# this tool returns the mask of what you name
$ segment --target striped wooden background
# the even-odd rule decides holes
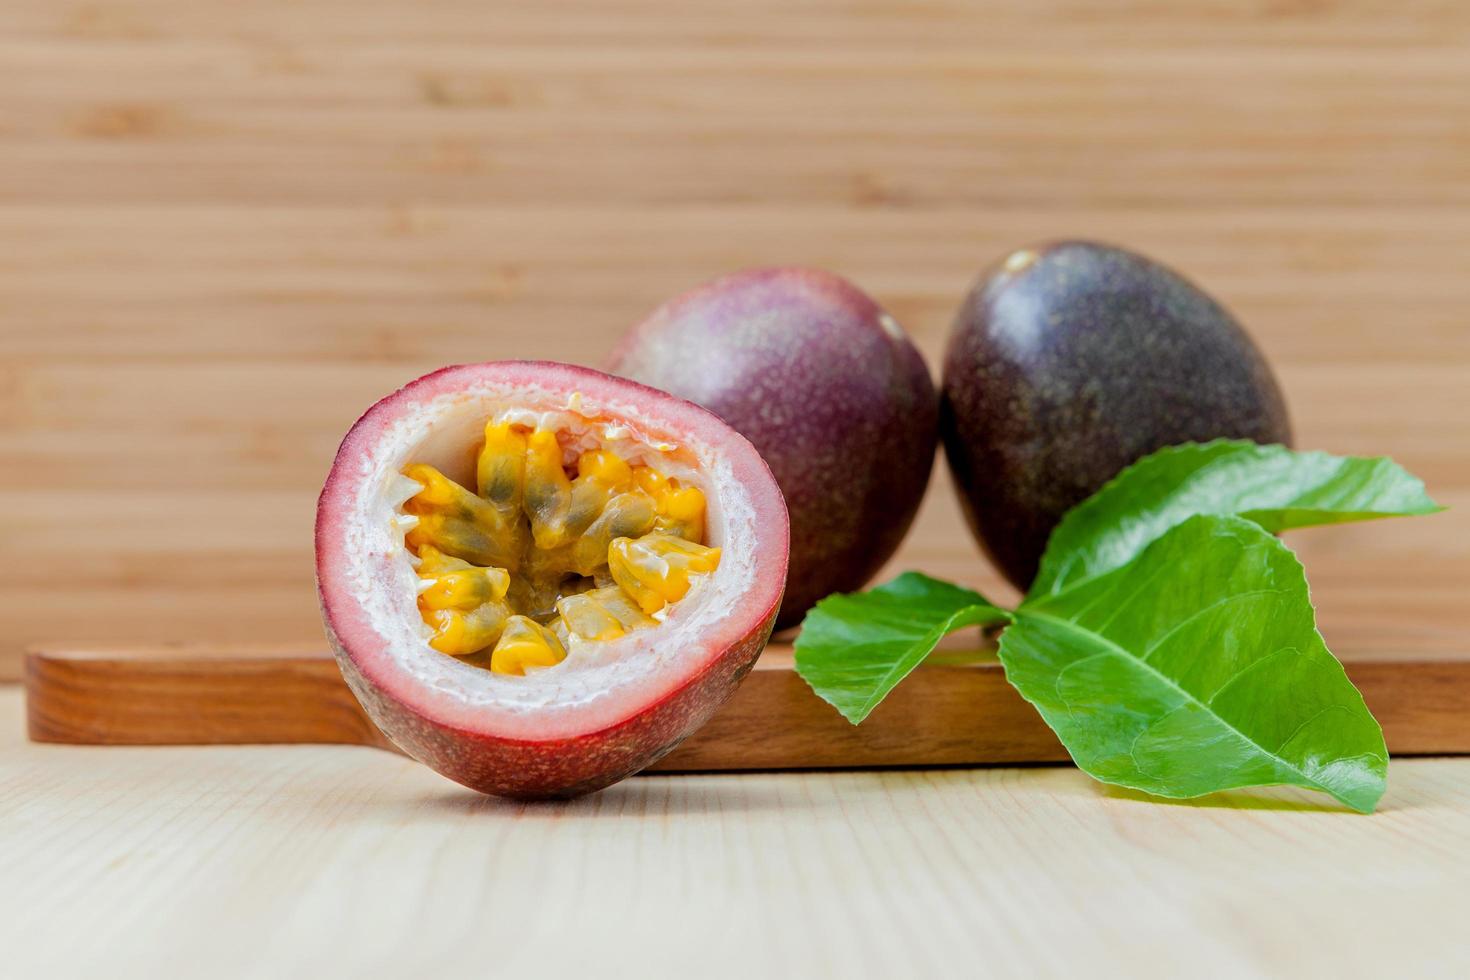
[[[725,6],[655,2],[252,2],[6,0],[0,10],[0,498],[0,676],[12,675],[30,642],[294,641],[319,637],[309,558],[313,499],[337,439],[360,410],[405,379],[448,362],[529,355],[595,363],[620,331],[666,297],[704,278],[747,264],[811,262],[852,277],[892,309],[935,364],[953,307],[978,267],[1016,245],[1057,235],[1108,237],[1186,269],[1241,314],[1280,371],[1304,446],[1397,456],[1457,510],[1430,519],[1300,534],[1329,641],[1339,650],[1465,653],[1470,556],[1470,9],[1455,0],[1042,0],[920,3],[750,0]],[[1005,595],[962,533],[946,481],[938,481],[898,565],[958,577]]]

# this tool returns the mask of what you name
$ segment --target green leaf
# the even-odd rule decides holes
[[[1356,810],[1371,812],[1386,787],[1387,754],[1381,730],[1316,629],[1303,569],[1287,547],[1256,523],[1233,517],[1197,516],[1178,524],[1123,566],[1059,592],[1024,602],[1000,640],[1000,657],[1011,683],[1039,710],[1081,768],[1097,779],[1166,797],[1185,798],[1248,785],[1286,784],[1324,791]]]
[[[807,616],[795,644],[796,669],[819,696],[830,703],[854,725],[862,721],[891,690],[929,654],[944,635],[961,627],[1009,621],[1010,613],[991,604],[976,592],[911,571],[867,592],[833,595],[819,602]]]
[[[1299,527],[1429,513],[1441,510],[1426,494],[1423,483],[1387,458],[1340,457],[1320,452],[1294,452],[1281,446],[1262,446],[1247,441],[1222,441],[1165,448],[1134,464],[1065,516],[1052,534],[1029,595],[1038,596],[1058,593],[1078,582],[1124,565],[1171,527],[1196,514],[1236,515],[1274,531]]]

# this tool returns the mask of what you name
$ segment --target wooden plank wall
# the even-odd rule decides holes
[[[1239,312],[1280,370],[1304,446],[1395,455],[1459,510],[1432,519],[1302,534],[1328,640],[1339,649],[1466,651],[1470,526],[1470,6],[1451,0],[989,0],[985,2],[490,2],[7,0],[0,8],[0,623],[0,676],[13,675],[29,642],[296,641],[318,637],[309,536],[315,494],[339,436],[367,404],[408,378],[451,361],[533,356],[596,363],[620,331],[670,294],[736,266],[794,262],[827,266],[855,279],[895,312],[935,364],[953,307],[978,267],[1017,245],[1054,236],[1097,236],[1130,244],[1186,269]],[[947,482],[940,479],[899,562],[1004,592],[960,533]]]

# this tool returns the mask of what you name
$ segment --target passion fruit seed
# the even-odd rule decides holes
[[[711,549],[669,534],[655,532],[637,539],[620,538],[612,542],[608,556],[608,565],[614,581],[637,602],[644,612],[650,614],[659,610],[666,604],[679,601],[687,592],[696,575],[713,571],[719,561],[719,549]]]
[[[491,655],[491,670],[498,673],[523,675],[527,667],[551,667],[565,659],[566,650],[558,636],[529,617],[515,615],[510,617]]]
[[[658,515],[655,526],[658,530],[665,531],[690,541],[702,541],[704,536],[704,515],[705,505],[703,494],[696,488],[679,486],[678,482],[648,467],[641,467],[635,475],[638,485],[654,501]]]
[[[585,640],[608,640],[620,637],[637,628],[656,625],[656,621],[649,616],[619,587],[615,585],[565,597],[557,602],[557,611],[571,634]]]
[[[406,544],[413,550],[430,543],[446,554],[482,566],[495,566],[514,572],[519,566],[521,549],[517,548],[516,527],[496,508],[428,465],[414,464],[403,470],[406,476],[423,485],[423,489],[405,504],[404,510],[420,519],[406,535]]]
[[[510,575],[505,569],[474,566],[465,561],[445,555],[432,546],[426,544],[420,546],[418,553],[420,560],[418,574],[421,580],[430,583],[419,595],[418,602],[421,608],[471,610],[486,602],[505,598],[510,584]]]
[[[418,561],[420,615],[432,631],[431,648],[463,658],[491,649],[491,671],[521,675],[527,667],[550,667],[565,659],[569,642],[604,642],[656,624],[653,614],[685,597],[695,579],[717,568],[721,549],[704,546],[705,502],[703,492],[646,465],[633,466],[608,448],[582,451],[571,476],[563,465],[563,450],[555,432],[490,422],[476,463],[477,496],[427,464],[411,464],[403,473],[423,487],[403,507],[418,519],[404,540]]]

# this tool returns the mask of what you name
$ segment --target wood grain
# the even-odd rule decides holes
[[[329,653],[320,651],[196,648],[50,650],[29,654],[25,673],[29,737],[42,742],[116,745],[173,744],[343,743],[392,748],[360,710]],[[914,671],[860,727],[849,725],[795,674],[791,648],[773,644],[717,716],[654,767],[655,771],[676,772],[1055,762],[1068,757],[1037,713],[1008,685],[998,664],[976,651],[951,650]],[[1349,674],[1383,725],[1390,750],[1397,755],[1470,753],[1470,656],[1436,661],[1381,657],[1348,660]]]
[[[360,410],[411,376],[446,363],[514,355],[596,363],[620,331],[677,290],[738,266],[800,261],[851,276],[897,314],[934,365],[954,306],[978,267],[1022,243],[1060,235],[1116,239],[1181,267],[1236,310],[1279,370],[1303,446],[1397,456],[1454,509],[1431,518],[1291,534],[1307,563],[1326,640],[1340,655],[1417,661],[1465,654],[1470,623],[1470,275],[1470,7],[1454,0],[940,0],[918,3],[794,0],[689,5],[657,0],[254,0],[5,0],[0,23],[0,678],[20,676],[23,648],[112,650],[179,641],[320,650],[310,551],[312,504],[337,440]],[[342,746],[95,749],[24,742],[20,691],[0,689],[0,941],[5,975],[155,977],[180,969],[247,976],[1053,976],[1323,976],[1464,976],[1470,760],[1395,760],[1382,812],[1358,819],[1291,790],[1235,793],[1189,805],[1162,805],[1099,786],[1069,767],[639,778],[566,806],[515,806],[472,795],[399,756]],[[326,663],[253,673],[232,654],[228,725],[298,725],[295,708],[341,695]],[[1010,597],[968,542],[942,471],[893,570],[914,566]],[[759,753],[764,718],[721,729],[705,731]],[[167,693],[176,682],[166,665],[108,681]],[[1461,686],[1446,678],[1414,704],[1451,713]],[[333,721],[343,742],[371,738],[347,705]]]
[[[1193,804],[1163,804],[1097,785],[1070,767],[642,777],[570,804],[512,805],[463,790],[403,757],[348,747],[85,748],[24,743],[18,691],[0,690],[0,930],[6,976],[159,978],[190,962],[212,976],[486,977],[971,977],[1179,976],[1181,963],[1196,977],[1456,977],[1470,972],[1470,946],[1459,940],[1470,877],[1470,760],[1395,760],[1381,811],[1368,818],[1344,812],[1302,791],[1235,792]]]
[[[82,744],[271,744],[282,743],[353,744],[392,748],[355,701],[330,653],[323,650],[242,648],[230,651],[162,647],[145,650],[39,651],[26,657],[25,685],[28,735],[35,741]]]
[[[585,0],[551,4],[399,0],[226,3],[6,0],[0,17],[0,511],[0,677],[16,677],[27,645],[319,642],[310,553],[312,503],[338,439],[361,409],[408,378],[445,363],[517,355],[596,363],[620,331],[674,292],[739,265],[795,262],[826,266],[853,278],[892,309],[934,364],[958,299],[978,267],[1024,242],[1066,234],[1120,240],[1184,268],[1239,312],[1279,369],[1304,447],[1395,455],[1455,509],[1429,519],[1294,535],[1309,566],[1324,632],[1335,651],[1436,656],[1464,650],[1470,618],[1470,417],[1463,409],[1470,366],[1470,276],[1470,10],[1446,0],[1158,4],[1152,0],[995,0],[917,4],[758,0],[732,5]],[[1007,596],[962,530],[942,472],[909,541],[888,571],[915,566]]]

